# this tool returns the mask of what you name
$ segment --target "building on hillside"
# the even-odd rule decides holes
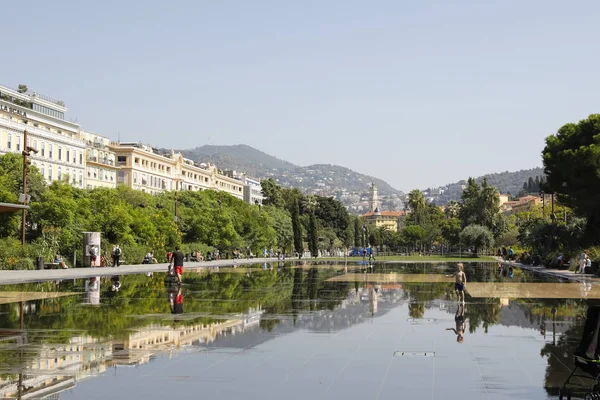
[[[372,183],[369,189],[369,195],[370,193],[369,202],[369,212],[374,212],[379,208],[379,204],[378,193],[377,188],[374,183]]]
[[[367,226],[368,226],[372,229],[383,227],[391,231],[397,231],[401,225],[400,220],[405,215],[405,211],[380,211],[378,203],[379,203],[378,194],[375,184],[371,184],[369,191],[369,205],[370,211],[362,215],[361,218]]]
[[[117,183],[117,173],[116,156],[110,145],[110,138],[87,131],[81,130],[81,137],[84,141],[86,145],[86,174],[85,176],[87,189],[93,189],[99,187],[115,188]]]
[[[533,196],[529,195],[529,196],[520,197],[516,204],[511,205],[511,213],[517,213],[527,211],[531,209],[534,206],[538,205],[542,203],[541,197],[537,196]]]
[[[24,130],[28,133],[28,146],[35,148],[38,153],[31,153],[30,159],[32,163],[46,179],[49,184],[54,180],[68,180],[74,187],[84,188],[85,156],[86,147],[80,136],[80,126],[73,122],[65,121],[66,108],[64,102],[41,95],[34,92],[30,94],[24,90],[16,90],[0,85],[0,154],[5,154],[11,152],[21,153],[25,148],[24,139]]]
[[[373,230],[373,228],[385,227],[386,229],[394,232],[398,231],[399,226],[401,226],[400,219],[405,215],[405,211],[381,211],[377,208],[375,211],[366,213],[361,216],[364,222],[370,227],[369,229]]]
[[[509,196],[508,194],[499,194],[499,198],[500,202],[501,205],[510,201]]]

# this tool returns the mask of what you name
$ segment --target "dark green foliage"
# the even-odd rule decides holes
[[[301,221],[300,223],[299,207],[298,202],[299,201],[295,200],[292,206],[292,212],[291,216],[293,233],[294,246],[294,250],[301,255],[303,253],[302,230]]]
[[[316,217],[314,213],[309,213],[309,222],[307,234],[308,243],[310,252],[313,257],[317,257],[318,253],[318,231],[317,226]]]
[[[598,200],[600,191],[600,176],[598,172],[600,168],[600,114],[592,114],[588,118],[575,123],[566,124],[559,129],[557,133],[546,138],[546,145],[542,153],[544,168],[547,177],[546,188],[546,193],[556,193],[558,202],[574,210],[576,214],[587,219],[583,244],[597,244],[600,236],[600,209]]]

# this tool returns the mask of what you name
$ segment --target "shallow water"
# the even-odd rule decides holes
[[[301,265],[278,263],[254,265],[250,268],[224,268],[186,272],[181,290],[165,280],[165,274],[121,276],[119,291],[113,291],[111,278],[0,286],[0,398],[42,398],[52,395],[67,399],[144,398],[270,398],[303,399],[309,398],[362,399],[537,399],[558,398],[558,391],[571,372],[574,352],[581,339],[588,307],[598,305],[598,289],[590,284],[560,282],[554,278],[515,270],[514,278],[500,276],[496,263],[466,264],[467,290],[465,309],[454,298],[452,278],[444,277],[455,270],[454,264],[418,264],[384,263],[370,266],[306,262]],[[457,312],[464,320],[465,333],[459,336],[455,333]]]

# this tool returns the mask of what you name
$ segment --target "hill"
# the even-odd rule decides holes
[[[282,160],[256,149],[246,145],[241,144],[239,145],[226,146],[206,145],[188,150],[179,150],[185,157],[197,161],[205,162],[209,161],[221,169],[240,171],[252,176],[261,177],[265,172],[273,170],[291,170],[299,167],[292,163]]]
[[[523,185],[530,177],[534,178],[537,176],[544,176],[543,168],[536,168],[511,172],[504,172],[485,175],[475,179],[480,184],[484,178],[487,178],[488,183],[496,187],[500,193],[516,195],[523,189]],[[446,204],[452,200],[460,201],[463,188],[467,183],[466,179],[461,181],[443,186],[438,188],[429,188],[425,190],[426,197],[440,205]]]
[[[348,207],[350,212],[360,213],[366,211],[369,185],[374,182],[377,187],[383,210],[401,209],[403,192],[396,189],[383,180],[368,175],[362,174],[341,166],[328,164],[318,164],[307,166],[299,166],[275,157],[246,145],[218,146],[207,145],[186,150],[177,150],[185,157],[198,162],[209,162],[217,166],[221,170],[231,170],[257,178],[273,178],[281,185],[285,187],[299,187],[304,193],[335,197]]]

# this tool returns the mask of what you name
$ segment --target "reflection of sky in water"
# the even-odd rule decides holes
[[[343,266],[305,264],[298,269],[259,265],[252,269],[225,269],[187,275],[180,297],[184,314],[171,314],[178,291],[164,282],[164,274],[123,276],[121,291],[111,292],[111,279],[85,280],[38,284],[47,293],[65,292],[66,297],[43,299],[16,297],[1,306],[0,371],[3,377],[0,396],[17,396],[19,372],[25,372],[23,392],[29,396],[61,392],[60,398],[103,398],[108,394],[116,398],[196,398],[200,394],[228,399],[242,396],[254,398],[399,398],[453,398],[459,381],[461,399],[500,398],[545,399],[553,391],[544,387],[560,385],[569,373],[572,349],[580,339],[581,316],[585,316],[586,306],[595,287],[571,298],[583,285],[563,284],[566,295],[558,300],[531,298],[533,287],[562,289],[555,280],[519,273],[510,281],[501,280],[494,265],[467,266],[467,277],[474,293],[488,289],[489,296],[466,297],[464,343],[457,343],[454,332],[456,306],[451,281],[442,275],[453,271],[454,266],[402,265],[375,265],[371,274],[350,264],[346,275]],[[33,293],[34,284],[8,287]],[[20,319],[20,300],[24,300],[23,315]],[[124,368],[130,365],[141,365],[136,369]]]

